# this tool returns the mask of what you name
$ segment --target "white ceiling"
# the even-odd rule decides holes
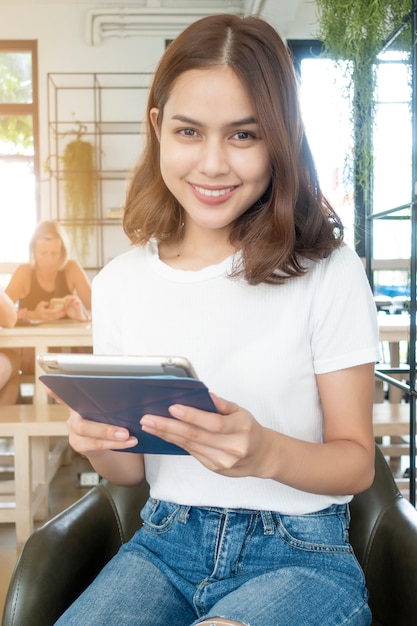
[[[315,16],[315,5],[314,0],[123,0],[119,2],[115,0],[0,0],[0,5],[17,4],[25,5],[74,4],[84,5],[89,8],[134,6],[138,8],[143,7],[161,9],[168,8],[195,8],[206,9],[209,14],[212,9],[224,8],[225,11],[243,7],[246,12],[258,12],[274,25],[284,37],[290,36],[304,38],[310,38],[314,32]]]

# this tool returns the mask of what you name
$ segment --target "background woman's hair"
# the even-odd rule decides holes
[[[321,192],[315,167],[302,122],[298,94],[298,85],[291,57],[283,41],[273,27],[260,18],[222,14],[201,19],[188,27],[170,44],[158,65],[150,91],[147,108],[147,143],[129,187],[124,216],[124,230],[133,243],[142,245],[152,238],[178,240],[182,237],[182,208],[163,182],[159,164],[159,141],[149,122],[149,111],[155,107],[160,110],[158,124],[161,124],[164,108],[176,79],[186,71],[226,65],[233,70],[249,93],[256,111],[262,138],[267,147],[271,162],[271,181],[267,192],[235,222],[229,239],[242,252],[243,265],[235,273],[244,275],[250,284],[265,282],[281,283],[290,277],[303,274],[302,258],[321,259],[342,243],[343,229],[341,222]]]
[[[59,268],[60,270],[64,268],[68,262],[70,251],[70,246],[68,236],[66,232],[59,222],[52,220],[45,220],[40,222],[33,233],[29,245],[29,251],[30,263],[33,267],[35,264],[35,251],[36,243],[40,240],[48,240],[59,239],[61,242],[61,256]]]

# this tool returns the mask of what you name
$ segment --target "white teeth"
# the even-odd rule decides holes
[[[201,194],[210,197],[215,197],[222,196],[232,191],[234,187],[231,187],[226,189],[222,189],[212,190],[196,186],[193,187]]]

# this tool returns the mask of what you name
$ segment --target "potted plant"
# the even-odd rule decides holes
[[[399,49],[411,51],[411,38],[410,29],[403,30],[412,9],[412,0],[316,0],[318,16],[318,37],[323,42],[325,55],[337,61],[349,61],[346,65],[348,75],[346,96],[350,98],[352,103],[352,125],[354,137],[354,168],[355,203],[357,211],[364,216],[370,214],[372,207],[373,139],[374,114],[375,110],[376,66],[377,57],[387,40],[394,32],[398,34],[395,44]]]
[[[68,221],[68,231],[77,254],[82,262],[86,260],[89,244],[89,237],[94,228],[94,221],[96,217],[96,192],[97,172],[94,162],[94,145],[82,138],[86,131],[85,125],[79,124],[75,139],[67,143],[61,157],[64,186],[65,216]]]

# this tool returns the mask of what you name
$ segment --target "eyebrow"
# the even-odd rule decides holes
[[[249,117],[234,121],[223,125],[225,127],[236,127],[249,125],[258,123],[257,119],[253,116],[249,116]],[[176,114],[170,119],[174,120],[181,121],[181,122],[196,126],[205,126],[201,122],[180,114]]]

